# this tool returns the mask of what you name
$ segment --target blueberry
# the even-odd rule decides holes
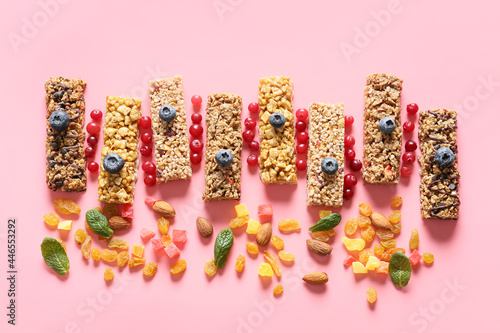
[[[215,157],[216,163],[222,167],[226,167],[230,165],[233,161],[233,156],[230,150],[225,149],[221,149],[216,153]]]
[[[170,105],[164,105],[160,108],[159,113],[159,115],[160,119],[166,122],[170,122],[173,121],[176,115],[176,111],[174,107]]]
[[[57,110],[52,113],[49,119],[49,124],[52,128],[53,129],[58,132],[61,132],[67,129],[70,123],[70,118],[68,114],[64,111],[60,110]]]
[[[270,124],[275,128],[280,128],[284,126],[286,121],[286,120],[285,116],[282,113],[276,112],[272,114],[271,115],[269,119]]]
[[[124,166],[124,162],[123,158],[119,155],[115,153],[109,153],[104,157],[102,165],[107,172],[114,174],[118,173]]]
[[[338,163],[336,159],[334,158],[324,158],[321,163],[321,168],[324,173],[328,175],[331,175],[335,174],[338,170]]]
[[[436,152],[434,156],[434,159],[437,165],[444,168],[451,166],[455,159],[455,155],[452,150],[447,147],[440,147]]]
[[[389,117],[383,117],[379,122],[379,123],[378,127],[381,132],[385,134],[389,134],[393,132],[395,130],[396,124],[393,118]]]

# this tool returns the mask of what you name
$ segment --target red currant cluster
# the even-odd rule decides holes
[[[86,129],[89,135],[87,138],[87,142],[88,146],[85,149],[85,154],[87,158],[95,157],[96,152],[96,148],[98,141],[98,136],[100,132],[100,125],[96,122],[101,120],[103,115],[102,111],[98,110],[99,109],[94,109],[90,114],[93,121],[87,124]],[[93,160],[92,162],[88,163],[87,167],[89,172],[96,173],[99,169],[99,164]]]
[[[242,134],[243,140],[248,143],[249,148],[253,151],[258,152],[260,148],[260,145],[258,141],[254,140],[255,136],[256,127],[257,123],[256,120],[248,116],[244,121],[245,128]],[[251,153],[247,158],[247,165],[254,166],[258,164],[258,158],[257,153]],[[258,103],[249,103],[248,108],[249,112],[252,114],[258,113],[260,109]]]
[[[193,113],[191,116],[192,124],[189,129],[189,133],[193,138],[190,142],[190,160],[193,165],[200,164],[202,159],[202,153],[204,146],[203,142],[200,139],[203,133],[203,128],[201,124],[202,120],[202,115],[198,113]],[[195,95],[191,97],[191,102],[194,107],[199,108],[202,103],[202,99],[200,95]]]
[[[297,141],[296,152],[299,154],[307,154],[308,148],[308,139],[309,139],[307,130],[308,124],[308,110],[304,108],[299,108],[296,112],[297,121],[295,125],[296,131],[296,137]],[[307,159],[299,158],[301,159],[297,159],[296,166],[298,170],[305,170],[307,167]]]
[[[152,152],[153,136],[151,129],[151,118],[147,116],[142,116],[139,121],[139,126],[141,129],[142,133],[140,137],[142,144],[140,148],[140,152],[142,156],[147,157],[151,156]],[[144,179],[144,183],[148,186],[152,186],[156,184],[156,166],[152,161],[147,161],[142,164],[142,169],[146,174]]]
[[[353,171],[357,171],[361,170],[362,163],[359,159],[355,159],[356,155],[354,148],[355,142],[356,142],[354,136],[350,135],[346,135],[344,140],[345,152],[345,166],[349,160],[349,166]],[[343,195],[344,199],[348,200],[352,198],[354,194],[354,188],[357,183],[357,177],[353,174],[347,174],[347,172],[344,176],[344,186]],[[354,122],[354,117],[351,115],[345,115],[345,128],[351,128]]]
[[[417,143],[412,140],[408,140],[405,144],[405,148],[406,152],[403,154],[402,159],[404,165],[401,168],[401,174],[403,177],[407,177],[411,175],[412,171],[411,165],[415,162],[416,158],[415,152],[414,152],[417,148]],[[409,115],[413,115],[417,114],[419,109],[418,105],[414,103],[407,104],[407,112]],[[411,133],[415,128],[415,124],[411,121],[406,121],[403,125],[403,131],[407,133]]]

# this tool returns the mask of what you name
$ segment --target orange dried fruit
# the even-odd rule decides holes
[[[143,269],[143,275],[146,276],[151,277],[155,275],[156,274],[158,265],[155,263],[151,262],[147,264],[146,264],[144,268]]]
[[[128,263],[130,268],[134,268],[144,264],[146,260],[145,258],[131,257]]]
[[[280,277],[282,273],[280,267],[278,259],[268,251],[264,251],[264,257],[266,260],[271,266],[276,276]]]
[[[248,253],[253,254],[258,254],[259,250],[257,245],[255,243],[251,242],[247,242],[246,245],[246,246]]]
[[[239,255],[236,260],[235,267],[236,271],[238,272],[242,272],[245,266],[246,259],[245,258],[243,255]]]
[[[87,236],[87,233],[82,229],[77,229],[75,233],[74,238],[77,243],[81,245],[85,240]]]
[[[396,240],[394,239],[388,239],[390,240],[381,241],[381,245],[386,248],[394,248],[396,245]]]
[[[410,241],[409,242],[409,246],[411,250],[415,250],[418,248],[419,242],[419,234],[417,229],[413,229],[411,233]]]
[[[204,267],[205,273],[210,276],[214,276],[217,272],[217,266],[215,266],[215,263],[213,258],[210,258],[205,262]]]
[[[160,233],[165,234],[167,234],[169,229],[169,220],[166,218],[162,216],[161,215],[158,219],[158,221],[157,225],[160,232]]]
[[[313,239],[324,242],[328,242],[329,240],[329,236],[327,232],[325,231],[318,231],[316,232],[312,232],[311,235],[312,239]]]
[[[281,260],[286,261],[291,261],[295,260],[295,256],[290,253],[282,250],[283,251],[279,251],[278,255]]]
[[[370,205],[366,203],[362,202],[359,205],[359,210],[360,214],[364,215],[365,216],[370,217],[372,212],[372,209]]]
[[[162,238],[161,240],[164,246],[167,247],[171,244],[172,244],[172,239],[170,235],[166,234],[164,234],[163,236],[162,234]]]
[[[91,237],[89,236],[87,236],[85,240],[82,244],[81,248],[81,252],[83,256],[85,259],[89,259],[90,258],[91,244]]]
[[[387,262],[389,262],[393,254],[397,252],[401,252],[404,254],[405,254],[405,250],[402,248],[388,248],[381,256],[381,260]]]
[[[280,284],[276,286],[273,290],[273,295],[277,296],[282,294],[284,289],[282,285]]]
[[[122,239],[118,238],[112,238],[108,243],[108,247],[111,248],[124,249],[128,249],[129,246],[127,242]]]
[[[278,250],[282,250],[284,247],[284,242],[281,238],[276,235],[273,235],[271,238],[271,244]]]
[[[129,261],[129,255],[128,251],[123,251],[119,253],[117,259],[117,265],[120,267],[126,266]]]
[[[371,219],[368,217],[363,215],[359,215],[356,219],[358,226],[358,227],[363,228],[368,226],[372,224]]]
[[[278,225],[279,230],[286,232],[293,231],[297,230],[301,228],[301,226],[300,222],[294,219],[284,219],[280,221]]]
[[[187,265],[187,264],[185,259],[181,259],[179,260],[171,266],[170,271],[171,274],[178,274],[182,272],[186,269]]]
[[[396,223],[396,225],[395,223],[391,229],[391,233],[392,231],[395,235],[396,234],[400,233],[401,229],[401,223]]]
[[[375,230],[372,225],[368,225],[368,226],[361,228],[361,238],[366,241],[365,242],[369,243],[369,242],[373,241],[374,238],[376,233]]]
[[[101,252],[101,258],[107,262],[113,262],[117,260],[118,256],[118,252],[114,250],[104,249]]]
[[[380,256],[381,255],[385,252],[385,248],[381,245],[380,244],[376,244],[374,247],[374,253]]]
[[[369,303],[374,303],[377,299],[377,293],[374,287],[370,287],[367,291],[367,299]]]
[[[110,268],[106,268],[104,272],[104,279],[109,282],[109,281],[113,280],[114,276],[114,273],[112,269]]]
[[[367,263],[369,257],[374,255],[374,250],[370,248],[366,248],[361,251],[360,251],[358,259],[360,263],[366,264],[366,261]]]
[[[91,253],[92,258],[96,261],[100,261],[101,257],[101,255],[100,250],[96,248],[92,248]]]
[[[344,229],[345,234],[350,236],[356,233],[358,226],[357,220],[355,219],[349,219],[346,223]]]
[[[49,225],[53,226],[57,226],[59,222],[59,217],[54,213],[48,213],[43,216],[44,221]]]
[[[395,196],[391,201],[391,207],[394,208],[399,208],[402,204],[402,197],[400,196]]]
[[[388,219],[392,224],[394,224],[398,223],[401,219],[401,212],[398,210],[394,210],[389,214]]]
[[[376,235],[383,241],[386,241],[394,238],[394,233],[391,232],[393,231],[379,229],[379,230],[376,231]]]
[[[68,215],[75,214],[79,214],[81,211],[80,207],[76,204],[76,202],[70,199],[60,198],[55,198],[54,201],[54,206],[57,212],[61,214]]]

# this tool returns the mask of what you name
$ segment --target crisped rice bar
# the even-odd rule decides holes
[[[344,143],[345,123],[343,103],[335,104],[313,103],[309,109],[309,139],[307,179],[307,205],[319,205],[337,207],[342,206],[343,202],[344,166]],[[324,158],[335,158],[338,163],[338,171],[331,175],[327,175],[322,171],[321,164]]]
[[[46,140],[46,182],[49,189],[54,190],[60,189],[63,191],[86,191],[86,159],[84,151],[84,145],[85,135],[84,131],[85,113],[85,104],[83,94],[86,86],[86,82],[80,79],[67,79],[59,77],[47,80],[45,84],[47,113],[46,126],[47,139]],[[54,131],[49,124],[49,119],[52,113],[58,110],[63,110],[70,116],[70,123],[68,128],[61,132]]]
[[[105,203],[118,203],[122,204],[126,203],[131,204],[133,199],[137,175],[138,157],[138,122],[141,116],[140,108],[141,106],[141,100],[136,98],[130,98],[107,96],[106,101],[106,114],[104,128],[104,144],[101,155],[102,159],[109,153],[115,153],[122,157],[125,163],[119,173],[113,174],[106,171],[101,163],[98,185],[98,200]]]
[[[295,134],[293,108],[292,102],[293,94],[293,84],[289,77],[283,76],[260,78],[259,93],[260,116],[259,127],[259,132],[261,143],[259,160],[261,181],[265,184],[279,183],[280,184],[297,184],[295,145]],[[277,129],[270,125],[269,118],[275,112],[281,113],[286,117],[286,122],[284,126]]]
[[[442,147],[449,147],[457,157],[457,135],[456,133],[457,123],[457,115],[455,111],[443,109],[425,111],[420,113],[419,124],[419,130],[420,148],[422,155],[419,159],[421,167],[421,182],[420,186],[421,202],[421,214],[422,218],[431,219],[435,218],[442,219],[458,219],[460,202],[458,192],[460,174],[458,170],[457,158],[454,161],[449,167],[445,168],[438,166],[434,161],[434,156],[437,150]]]
[[[176,76],[172,78],[154,80],[149,82],[149,86],[151,109],[152,126],[154,135],[156,166],[156,175],[158,183],[164,183],[171,180],[183,180],[191,178],[192,172],[189,154],[189,146],[187,132],[186,114],[184,106],[183,85],[181,76]],[[167,104],[173,106],[176,111],[176,116],[174,120],[170,122],[166,122],[160,119],[159,115],[159,111],[162,106]]]
[[[205,190],[202,197],[204,201],[223,200],[232,199],[239,200],[241,193],[241,155],[242,145],[241,122],[240,118],[242,106],[242,100],[240,96],[232,94],[215,93],[208,96],[206,115],[207,135],[205,158]],[[229,166],[223,167],[218,164],[215,159],[215,155],[221,149],[225,149],[230,150],[233,156],[233,161]]]
[[[399,175],[401,151],[402,140],[401,117],[401,103],[400,98],[403,80],[396,76],[385,74],[371,74],[367,79],[365,90],[364,131],[363,140],[364,144],[363,155],[363,168],[362,173],[365,183],[382,184],[399,183]],[[394,131],[388,135],[383,133],[378,129],[379,121],[385,117],[390,117],[394,119],[396,126]]]

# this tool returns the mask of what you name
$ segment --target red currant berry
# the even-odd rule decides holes
[[[305,143],[304,144],[308,142],[308,133],[304,131],[303,132],[299,132],[297,135],[297,141],[301,143]]]
[[[190,156],[190,160],[192,164],[196,165],[201,163],[202,157],[202,155],[197,153],[192,153]]]
[[[296,149],[298,154],[299,153],[302,154],[307,153],[308,149],[308,145],[303,143],[300,144],[298,144]]]
[[[414,152],[406,152],[405,154],[404,152],[402,159],[405,164],[413,164],[411,163],[415,162],[416,157]]]
[[[155,174],[156,170],[156,166],[153,162],[149,161],[145,161],[147,162],[143,163],[142,168],[143,171],[148,174]]]
[[[203,127],[201,125],[197,124],[192,124],[189,129],[189,133],[194,137],[200,137],[203,133]]]
[[[345,118],[345,126],[349,127],[353,125],[354,121],[354,117],[351,115],[346,115]]]
[[[354,150],[352,149],[346,149],[345,154],[346,159],[351,160],[353,160],[356,156],[356,154]]]
[[[405,147],[406,151],[415,151],[417,148],[417,144],[416,142],[412,140],[408,140],[405,144]]]
[[[300,132],[306,131],[307,127],[307,123],[303,121],[297,121],[296,124],[296,129],[299,133]]]
[[[148,132],[144,132],[144,134],[143,132],[141,136],[141,140],[144,144],[148,144],[151,143],[153,138],[152,133]]]
[[[403,128],[404,132],[411,132],[413,131],[415,127],[414,123],[410,121],[406,121],[403,125]]]
[[[200,124],[202,121],[202,115],[198,113],[193,113],[191,116],[191,118],[192,122],[196,124]]]
[[[258,151],[260,147],[260,145],[258,141],[253,141],[249,143],[249,148],[254,151]]]
[[[87,167],[89,171],[90,172],[94,173],[98,171],[99,169],[99,164],[95,162],[90,162]]]
[[[306,160],[302,159],[298,159],[296,163],[296,166],[298,170],[305,170],[307,168],[307,164]]]
[[[361,170],[362,166],[362,162],[358,159],[352,159],[350,163],[350,166],[353,171],[357,171]]]
[[[255,136],[255,132],[252,130],[245,130],[242,135],[243,139],[245,142],[249,142],[253,141],[253,140]]]
[[[96,152],[95,148],[91,146],[89,146],[85,148],[85,153],[86,157],[94,157],[96,153]]]
[[[350,188],[344,188],[343,193],[343,198],[346,200],[348,200],[352,199],[352,198],[354,194],[354,189]]]
[[[93,146],[94,147],[96,146],[98,142],[98,138],[97,137],[92,135],[87,138],[87,142],[89,146]]]
[[[347,188],[353,188],[357,183],[357,178],[352,174],[346,174],[344,177],[344,186]]]
[[[248,105],[248,109],[250,113],[255,113],[259,112],[260,106],[259,108],[259,104],[254,102],[255,103],[251,103]]]
[[[93,109],[95,110],[91,111],[90,115],[93,120],[97,121],[101,119],[103,115],[102,111],[101,111],[97,109]]]
[[[346,148],[353,148],[355,144],[355,139],[352,135],[348,135],[346,136],[345,137],[345,143],[344,143]]]
[[[256,122],[253,118],[249,117],[248,117],[244,120],[244,124],[247,129],[254,129],[256,126]]]
[[[144,128],[142,129],[147,129],[151,127],[151,118],[147,116],[142,116],[139,121],[139,127]]]
[[[154,186],[156,183],[156,177],[153,175],[149,174],[147,175],[146,175],[144,179],[144,183],[149,187]]]
[[[100,127],[97,123],[93,122],[89,122],[91,123],[88,123],[86,128],[88,133],[91,135],[98,135],[100,131]]]
[[[406,166],[402,166],[401,170],[401,174],[403,177],[407,177],[411,175],[412,171],[412,169],[410,167]]]
[[[247,158],[247,164],[251,166],[253,166],[257,165],[258,161],[258,157],[256,155],[252,154],[250,154]]]
[[[144,156],[150,156],[152,153],[152,148],[148,145],[142,145],[140,149],[140,153]]]
[[[202,103],[202,97],[198,95],[194,95],[191,97],[191,101],[192,105],[196,106],[200,106]]]
[[[307,122],[308,114],[308,110],[304,108],[299,108],[296,112],[296,114],[297,120]]]
[[[195,153],[199,153],[203,150],[204,144],[200,140],[196,139],[195,139],[190,142],[190,148],[191,152]]]
[[[407,112],[410,114],[416,114],[419,110],[419,108],[417,104],[415,103],[411,103],[407,105]]]

